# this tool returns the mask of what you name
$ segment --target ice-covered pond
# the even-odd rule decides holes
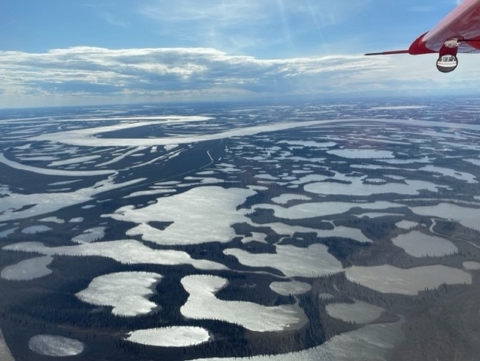
[[[4,279],[14,281],[24,281],[36,279],[49,275],[52,271],[48,267],[54,259],[50,256],[43,256],[25,260],[13,265],[5,267],[1,272],[1,278]]]
[[[418,231],[413,231],[406,234],[402,234],[392,239],[393,244],[405,250],[405,252],[414,257],[439,257],[453,254],[458,252],[457,247],[449,240],[436,236],[428,235]]]
[[[350,281],[355,282],[379,292],[386,293],[394,293],[408,295],[415,295],[426,289],[434,289],[443,284],[472,284],[472,277],[467,273],[458,269],[440,265],[418,267],[407,269],[401,269],[387,264],[382,266],[365,267],[355,266],[346,269],[346,276]]]
[[[76,356],[82,353],[85,349],[85,345],[81,342],[77,340],[61,336],[51,335],[38,335],[32,337],[29,341],[28,345],[31,351],[40,355],[44,356],[57,357],[61,357]]]
[[[364,323],[368,323],[373,321],[380,317],[385,310],[381,307],[376,306],[362,301],[355,300],[354,303],[332,303],[327,305],[326,308],[327,313],[332,317],[339,319],[346,322]]]
[[[235,256],[241,264],[251,267],[271,267],[279,270],[288,277],[319,277],[340,272],[342,271],[342,265],[337,259],[328,252],[328,248],[322,244],[314,244],[306,248],[301,248],[289,245],[276,245],[276,253],[269,253],[253,254],[240,249],[225,249],[223,254]]]
[[[181,307],[180,311],[184,317],[192,319],[202,319],[221,320],[242,326],[250,330],[260,332],[276,332],[291,329],[298,329],[304,326],[307,322],[306,317],[303,311],[299,306],[293,305],[278,306],[266,307],[256,303],[236,301],[222,301],[214,295],[228,284],[227,280],[216,276],[194,275],[185,277],[181,281],[182,285],[189,294],[186,304]]]
[[[480,230],[480,225],[478,221],[480,218],[480,208],[464,207],[449,203],[442,203],[432,206],[427,206],[411,207],[412,211],[418,215],[427,216],[439,217],[447,219],[451,219],[455,220],[459,222],[464,226],[468,228],[472,228],[476,230]]]
[[[352,178],[350,183],[328,182],[311,183],[304,186],[305,191],[318,194],[331,195],[340,195],[363,196],[386,193],[392,193],[406,195],[417,195],[423,189],[434,192],[438,192],[438,186],[432,182],[413,180],[405,180],[404,183],[390,183],[372,184],[363,182],[361,178]]]
[[[242,212],[238,211],[237,207],[245,202],[246,198],[255,194],[254,190],[235,188],[226,189],[221,187],[206,186],[204,187],[197,187],[177,195],[157,199],[156,203],[146,207],[137,209],[132,206],[122,207],[109,216],[117,220],[135,223],[139,225],[128,231],[127,235],[133,236],[140,235],[145,240],[165,245],[176,245],[199,244],[210,242],[227,242],[236,236],[231,225],[248,221]],[[153,221],[173,222],[162,231],[148,224]]]
[[[72,239],[73,242],[78,243],[90,243],[94,241],[102,239],[105,235],[105,233],[106,227],[97,227],[89,229],[86,230],[81,234],[73,238]]]
[[[311,290],[311,285],[307,283],[298,281],[289,281],[287,282],[273,282],[269,285],[270,289],[279,294],[287,296],[290,295],[297,295],[305,293]]]
[[[480,270],[480,264],[479,262],[471,261],[465,261],[467,262],[463,262],[463,267],[468,270]]]
[[[150,329],[140,330],[130,332],[126,340],[132,342],[145,345],[163,347],[185,347],[198,345],[209,341],[211,337],[209,333],[206,329],[198,327],[183,327],[177,326],[175,327],[170,327]]]
[[[148,314],[158,306],[147,299],[154,293],[153,286],[161,280],[162,276],[156,273],[138,272],[121,272],[97,277],[89,284],[88,288],[76,294],[77,297],[84,302],[100,306],[108,306],[113,308],[112,313],[118,316],[135,316],[143,314]]]
[[[417,222],[410,221],[406,220],[402,220],[404,221],[397,222],[395,225],[399,228],[408,230],[414,228],[418,226],[420,224]]]
[[[28,252],[36,252],[41,254],[53,256],[56,255],[77,257],[86,256],[97,256],[111,258],[123,264],[148,264],[171,265],[191,264],[194,268],[212,270],[228,269],[227,267],[218,263],[211,261],[199,259],[194,259],[187,253],[182,251],[168,250],[155,250],[146,246],[140,242],[132,240],[121,240],[116,241],[89,243],[71,246],[51,247],[47,247],[39,242],[25,242],[13,244],[4,247],[5,250]]]
[[[21,232],[25,234],[32,234],[44,232],[51,230],[51,228],[47,226],[43,225],[33,225],[35,226],[30,226],[23,229],[22,230]]]

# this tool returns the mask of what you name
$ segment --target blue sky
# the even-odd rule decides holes
[[[470,54],[453,75],[439,74],[434,67],[435,57],[409,57],[363,58],[363,52],[407,48],[416,37],[431,28],[456,6],[456,0],[207,0],[76,0],[3,0],[0,16],[0,107],[117,103],[186,100],[220,100],[295,95],[341,96],[354,93],[399,93],[467,91],[475,89],[464,80],[480,75],[473,65],[479,60]]]

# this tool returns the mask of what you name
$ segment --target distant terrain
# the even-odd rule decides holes
[[[278,105],[239,104],[143,105],[96,107],[0,110],[0,354],[21,361],[66,357],[84,360],[189,360],[236,359],[284,361],[307,360],[475,360],[479,352],[478,299],[480,292],[480,107],[477,99],[407,98]]]

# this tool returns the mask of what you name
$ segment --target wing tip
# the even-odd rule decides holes
[[[405,54],[409,54],[409,50],[397,50],[393,51],[387,51],[381,52],[369,53],[363,54],[366,56],[371,56],[384,55],[388,55]]]

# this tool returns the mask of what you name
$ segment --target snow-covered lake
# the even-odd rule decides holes
[[[381,307],[376,306],[362,301],[354,300],[354,303],[332,303],[327,305],[326,308],[327,313],[332,317],[339,319],[346,322],[364,323],[368,323],[372,322],[381,316],[385,310]]]
[[[43,356],[58,357],[62,357],[75,356],[79,355],[83,352],[85,348],[85,344],[77,340],[61,336],[51,335],[38,335],[31,338],[28,343],[28,347],[35,353]]]
[[[181,312],[184,317],[194,319],[203,319],[222,320],[231,323],[240,325],[250,330],[258,332],[277,332],[292,329],[298,329],[304,326],[307,321],[304,312],[300,307],[291,305],[266,307],[256,303],[235,301],[224,301],[215,297],[215,293],[227,286],[228,282],[226,279],[215,276],[195,275],[184,277],[181,281],[182,285],[189,294],[186,304],[181,307]]]
[[[440,265],[418,267],[407,269],[403,269],[388,265],[367,267],[354,266],[346,269],[346,276],[350,281],[355,282],[379,292],[386,293],[394,293],[408,295],[415,295],[419,292],[428,289],[432,290],[443,284],[472,284],[472,277],[467,273],[458,269]]]
[[[53,259],[51,256],[44,256],[42,257],[38,257],[25,260],[13,265],[5,267],[1,272],[1,278],[6,280],[17,281],[24,281],[31,280],[43,277],[52,273],[52,270],[47,267],[52,263]]]
[[[185,347],[198,345],[207,342],[211,339],[209,332],[206,329],[198,327],[184,327],[176,326],[174,327],[170,327],[150,329],[140,330],[130,332],[126,340],[132,342],[145,345],[163,347]]]
[[[121,272],[97,277],[89,284],[88,288],[76,294],[79,299],[84,302],[99,306],[108,306],[113,308],[112,313],[117,316],[130,317],[149,313],[157,307],[158,305],[148,300],[149,296],[153,295],[154,291],[152,287],[162,279],[161,275],[153,273],[141,272]]]
[[[312,287],[308,283],[297,281],[290,281],[286,282],[272,282],[269,286],[271,290],[281,295],[286,295],[284,296],[292,295],[296,295],[303,294],[310,291]]]
[[[280,270],[286,277],[319,277],[340,272],[343,270],[340,262],[328,252],[327,246],[320,244],[314,244],[306,248],[301,248],[289,245],[276,245],[276,253],[269,253],[255,254],[239,249],[225,249],[224,255],[231,255],[237,258],[241,264],[251,267],[271,267]]]
[[[405,250],[405,252],[414,257],[439,257],[453,254],[458,252],[458,248],[450,241],[444,238],[432,235],[428,235],[418,231],[413,231],[406,234],[402,234],[392,239],[393,244]]]

